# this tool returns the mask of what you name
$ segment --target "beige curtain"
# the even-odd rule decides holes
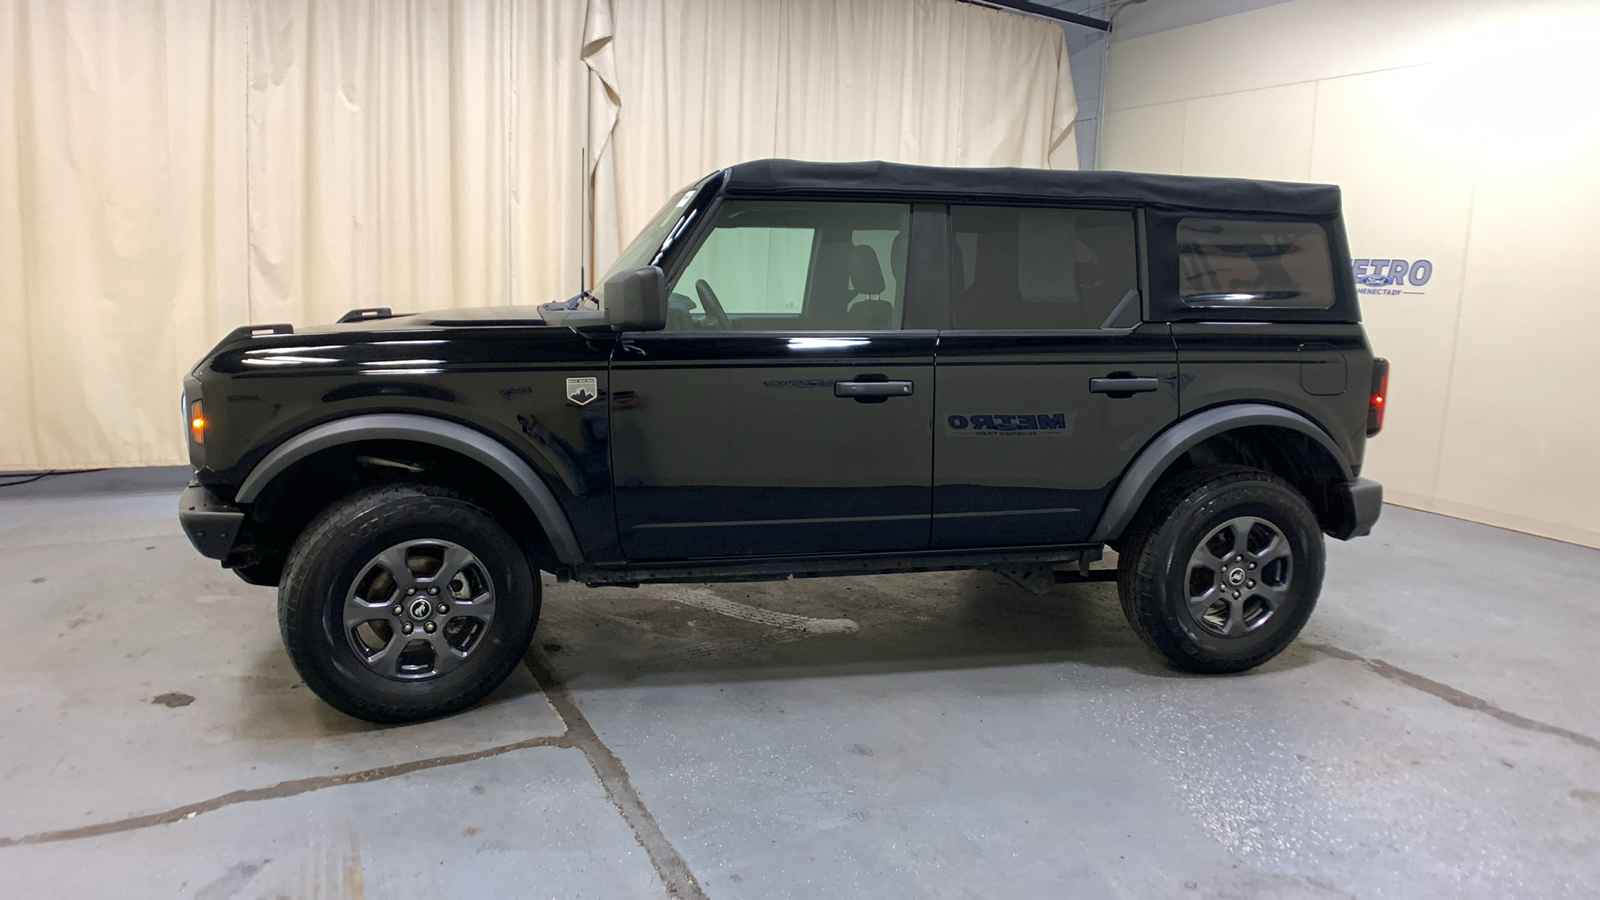
[[[616,59],[622,110],[616,126],[617,234],[626,242],[671,191],[714,169],[743,160],[775,156],[821,160],[880,160],[941,165],[1077,168],[1076,145],[1071,129],[1077,111],[1061,27],[1047,21],[944,0],[617,0]]]
[[[244,162],[245,9],[242,2],[54,0],[0,0],[0,260],[0,469],[169,463],[180,460],[179,374],[230,326],[246,321]]]
[[[576,290],[579,255],[580,152],[585,140],[586,75],[579,58],[585,11],[583,2],[388,0],[278,0],[251,3],[248,112],[250,304],[255,321],[326,322],[355,306],[419,309],[546,300]]]
[[[352,306],[419,308],[541,302],[576,292],[581,260],[593,277],[670,190],[724,164],[770,155],[982,165],[1073,166],[1072,95],[1060,29],[1047,22],[936,0],[2,0],[0,4],[0,303],[0,470],[183,462],[177,395],[181,373],[229,328],[250,322],[326,322]]]

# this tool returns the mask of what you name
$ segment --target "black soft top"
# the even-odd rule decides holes
[[[1333,185],[1103,171],[1078,171],[1011,168],[955,168],[909,165],[877,161],[830,163],[768,159],[740,163],[726,170],[724,193],[730,196],[760,197],[819,195],[973,202],[988,200],[1033,201],[1047,200],[1128,203],[1190,210],[1281,214],[1320,217],[1340,214],[1340,189]]]

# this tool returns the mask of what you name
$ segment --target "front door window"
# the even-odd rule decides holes
[[[903,289],[910,209],[902,204],[823,202],[727,201],[718,208],[710,230],[673,282],[667,330],[871,331],[899,329],[904,315]]]

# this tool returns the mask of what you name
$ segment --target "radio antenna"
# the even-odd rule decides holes
[[[587,162],[587,146],[583,144],[580,148],[580,205],[579,254],[580,297],[587,292],[586,273],[586,243],[588,235],[587,201],[588,185]]]

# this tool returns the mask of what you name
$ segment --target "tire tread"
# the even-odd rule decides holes
[[[1143,642],[1180,670],[1210,674],[1232,673],[1251,669],[1275,657],[1300,629],[1296,625],[1286,640],[1245,657],[1223,656],[1177,637],[1181,630],[1175,618],[1177,612],[1161,602],[1169,562],[1161,553],[1171,542],[1171,535],[1164,532],[1177,527],[1174,522],[1181,507],[1204,502],[1204,496],[1234,485],[1254,483],[1271,487],[1271,494],[1281,496],[1280,491],[1288,491],[1310,516],[1310,507],[1291,484],[1265,471],[1242,465],[1218,465],[1201,467],[1179,475],[1151,495],[1123,538],[1124,551],[1118,561],[1118,596],[1127,621]],[[1299,615],[1309,617],[1316,591]],[[1272,499],[1264,491],[1262,499]]]
[[[372,722],[388,724],[415,721],[447,715],[476,703],[504,681],[521,659],[521,653],[508,653],[498,664],[485,667],[478,677],[451,695],[430,703],[397,704],[355,696],[317,664],[314,654],[324,651],[309,637],[292,627],[295,622],[317,613],[310,607],[316,599],[308,585],[319,565],[327,564],[342,542],[384,529],[421,514],[437,515],[442,521],[480,519],[501,527],[490,515],[465,495],[449,488],[409,482],[392,482],[357,491],[330,505],[306,527],[289,552],[278,592],[278,622],[283,643],[297,672],[315,694],[342,712]],[[533,614],[526,637],[530,642],[540,603],[538,571],[530,566]],[[513,642],[524,636],[512,635]]]

